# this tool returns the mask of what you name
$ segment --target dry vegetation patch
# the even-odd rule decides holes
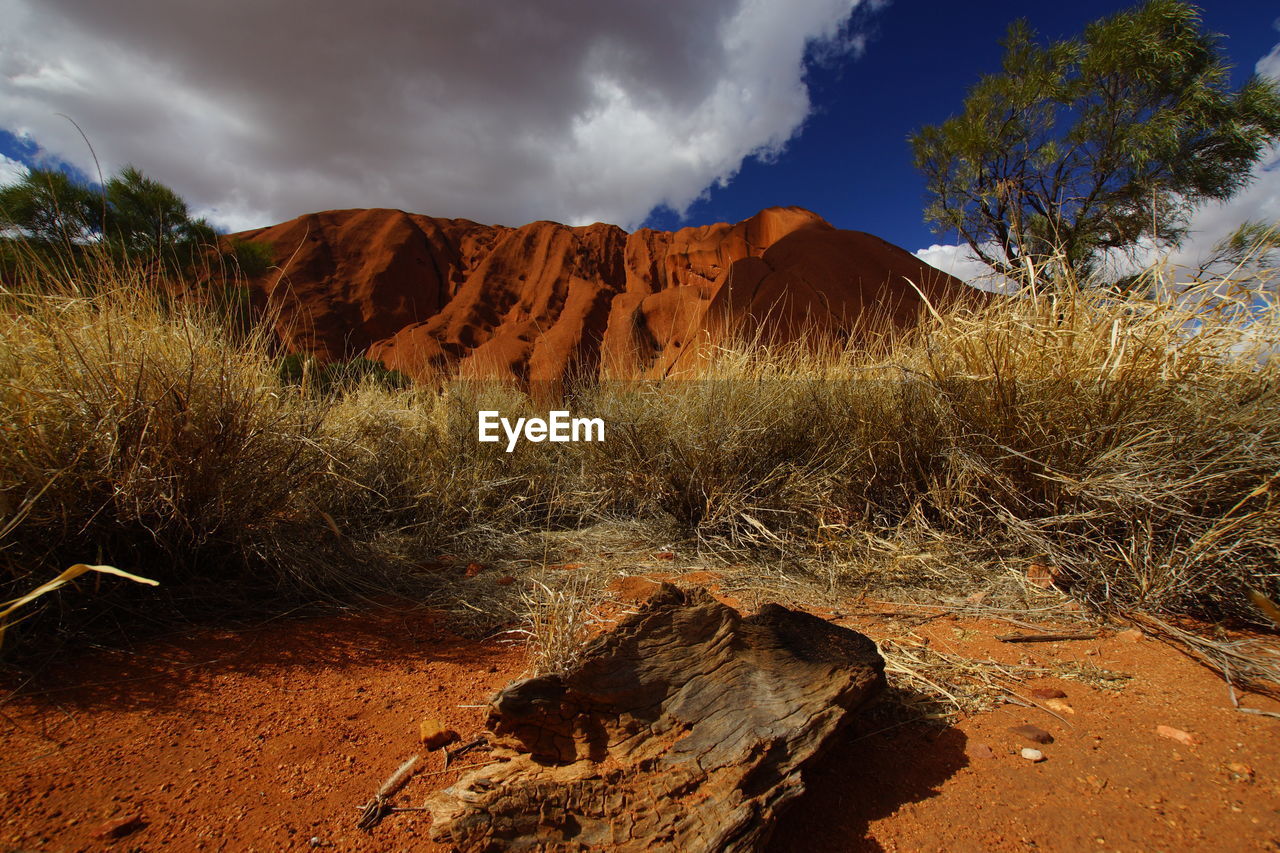
[[[107,563],[160,580],[169,601],[183,607],[268,601],[273,606],[314,595],[406,589],[502,624],[523,593],[534,613],[564,591],[538,572],[547,564],[572,562],[548,548],[590,550],[593,531],[632,526],[618,560],[675,549],[705,565],[730,567],[725,588],[750,599],[797,593],[817,597],[890,589],[903,601],[988,595],[987,603],[1031,608],[1044,590],[1027,583],[1029,566],[1095,612],[1131,610],[1267,623],[1255,602],[1280,598],[1280,510],[1275,499],[1280,460],[1280,369],[1272,358],[1280,326],[1257,285],[1245,303],[1212,289],[1149,300],[1078,291],[1015,297],[931,314],[909,331],[865,330],[850,344],[729,342],[705,354],[697,377],[659,382],[574,382],[565,405],[608,426],[604,443],[500,445],[476,442],[476,411],[493,408],[514,417],[546,410],[516,387],[458,381],[406,390],[375,375],[323,390],[292,382],[273,343],[192,300],[168,298],[124,271],[86,285],[42,271],[6,292],[0,324],[0,583],[13,599],[75,563]],[[17,634],[75,625],[97,609],[106,584],[92,598],[63,591]],[[476,578],[460,570],[473,559],[494,568]],[[157,593],[111,588],[122,601]]]

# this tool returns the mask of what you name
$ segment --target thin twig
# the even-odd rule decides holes
[[[1012,691],[1007,688],[1003,688],[1008,695],[1015,698],[1026,707],[1033,707],[1043,711],[1058,719],[1069,727],[1074,728],[1074,724],[1061,715],[1035,702]]]
[[[453,750],[444,749],[444,768],[448,770],[451,760],[460,756],[471,750],[487,744],[486,738],[481,737],[458,747]]]
[[[1274,695],[1280,683],[1280,653],[1255,641],[1219,642],[1182,629],[1160,619],[1146,614],[1130,613],[1124,616],[1143,628],[1152,635],[1214,671],[1222,671],[1227,664],[1232,664],[1235,677],[1241,680],[1243,687],[1251,691]]]
[[[488,762],[474,762],[474,763],[459,765],[448,768],[435,771],[426,772],[418,775],[425,777],[441,775],[447,773],[460,771],[468,768],[475,767],[487,766]]]
[[[1001,642],[1016,643],[1047,642],[1089,640],[1094,640],[1100,638],[1098,633],[1082,634],[1043,633],[1039,634],[1015,634],[999,635],[995,638]]]
[[[1224,659],[1222,662],[1223,672],[1223,676],[1228,688],[1230,699],[1234,708],[1239,709],[1240,705],[1231,678],[1229,662]]]
[[[358,825],[359,829],[368,830],[376,826],[389,811],[387,801],[406,784],[421,761],[421,755],[414,755],[403,763],[381,786],[370,801],[363,807]]]
[[[1280,718],[1280,713],[1266,711],[1258,709],[1241,707],[1237,707],[1236,710],[1242,713],[1276,718]]]

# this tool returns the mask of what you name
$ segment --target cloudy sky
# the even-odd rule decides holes
[[[379,206],[514,225],[538,219],[666,227],[743,219],[764,206],[794,204],[815,210],[840,227],[873,231],[944,266],[959,254],[921,220],[923,186],[911,163],[906,135],[955,111],[977,75],[999,67],[1001,37],[1010,20],[1023,14],[1049,38],[1075,34],[1085,22],[1129,5],[1099,0],[1052,4],[990,0],[977,4],[942,4],[917,0],[680,0],[645,2],[422,0],[302,0],[191,2],[184,0],[0,0],[0,181],[32,163],[65,163],[95,177],[94,161],[72,118],[88,137],[106,174],[129,162],[178,190],[197,210],[228,230],[268,224],[318,209]],[[1253,70],[1280,74],[1280,36],[1268,3],[1218,0],[1204,14],[1243,78]],[[1268,171],[1234,206],[1204,213],[1206,229],[1249,215],[1280,218],[1280,167]]]

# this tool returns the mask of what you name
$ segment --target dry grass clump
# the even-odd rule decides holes
[[[601,602],[601,592],[588,575],[568,573],[558,577],[544,574],[542,578],[534,578],[522,592],[520,614],[521,626],[509,633],[524,637],[530,649],[528,670],[531,676],[565,673],[575,665],[599,621],[594,612]]]
[[[598,494],[611,512],[630,514],[668,514],[687,527],[710,548],[722,550],[778,545],[788,539],[811,539],[831,495],[847,472],[851,460],[845,448],[829,442],[832,413],[819,406],[822,392],[801,381],[708,380],[677,380],[650,386],[611,385],[600,388],[589,413],[603,417],[608,426],[604,445],[583,445],[585,488]]]
[[[283,381],[279,354],[265,334],[250,331],[199,300],[175,299],[162,283],[105,262],[90,281],[39,265],[1,293],[0,334],[0,601],[19,596],[73,564],[111,562],[161,581],[160,595],[149,591],[148,620],[179,611],[290,606],[300,596],[356,591],[370,593],[446,582],[418,571],[438,554],[486,537],[559,522],[562,461],[545,447],[522,446],[513,454],[475,440],[476,408],[532,415],[534,403],[510,386],[455,383],[443,389],[393,389],[369,379],[323,395]],[[73,628],[88,614],[140,593],[109,583],[96,583],[90,597],[64,591],[39,601],[41,609],[18,636],[58,624]]]
[[[71,563],[107,561],[144,570],[165,584],[186,574],[207,574],[223,584],[274,582],[279,578],[252,577],[263,565],[249,566],[241,555],[254,548],[263,527],[288,518],[291,497],[313,474],[316,461],[308,446],[319,421],[318,414],[283,397],[258,340],[234,340],[196,306],[168,304],[162,297],[117,283],[112,290],[100,285],[92,297],[71,287],[8,295],[0,321],[0,510],[6,535],[0,555],[0,583],[8,590],[20,589]]]
[[[918,416],[898,422],[918,473],[915,511],[930,523],[1062,568],[1062,583],[1096,604],[1206,615],[1253,615],[1246,592],[1251,587],[1276,595],[1280,521],[1272,492],[1280,466],[1280,363],[1259,360],[1258,353],[1280,342],[1280,325],[1274,312],[1258,314],[1245,336],[1237,318],[1178,301],[1114,301],[1103,296],[1075,293],[1063,296],[1026,298],[976,315],[941,318],[896,352],[895,361],[920,380],[913,394]]]
[[[709,359],[703,381],[601,386],[592,406],[611,426],[607,445],[584,448],[596,486],[616,512],[670,512],[712,548],[843,549],[850,562],[867,566],[872,543],[906,538],[946,540],[980,564],[1036,560],[1061,568],[1061,582],[1101,607],[1120,606],[1215,616],[1252,615],[1247,588],[1276,593],[1280,527],[1274,495],[1280,464],[1280,367],[1258,355],[1280,341],[1275,312],[1255,312],[1245,330],[1234,302],[1213,309],[1183,293],[1177,299],[1137,300],[1077,291],[997,300],[981,310],[964,309],[931,316],[915,329],[833,352],[827,347],[721,349]]]
[[[324,402],[324,414],[316,440],[325,458],[324,472],[305,489],[306,500],[363,537],[394,532],[409,536],[424,550],[450,549],[469,538],[477,539],[578,521],[575,502],[560,497],[568,465],[562,445],[520,443],[512,453],[505,453],[505,445],[476,441],[478,409],[501,410],[508,418],[538,414],[529,398],[507,384],[458,382],[436,389],[390,389],[370,382]]]

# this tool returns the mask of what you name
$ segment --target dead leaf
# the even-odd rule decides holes
[[[4,607],[0,614],[0,644],[3,643],[5,632],[10,624],[6,619],[10,614],[42,596],[57,589],[89,572],[114,575],[147,585],[158,586],[159,582],[132,574],[109,565],[91,565],[80,563],[70,567],[55,578],[23,596],[0,605]]]

